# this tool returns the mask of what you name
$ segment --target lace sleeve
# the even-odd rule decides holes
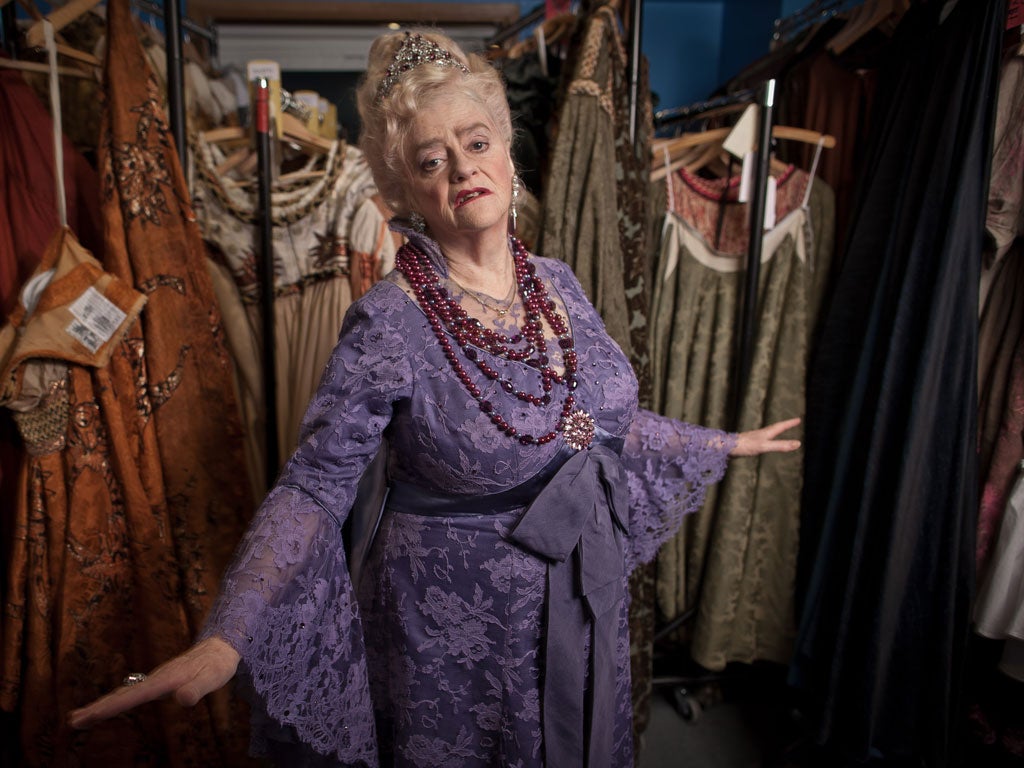
[[[344,765],[377,764],[373,711],[369,694],[364,641],[341,535],[341,526],[352,505],[359,478],[376,451],[396,400],[409,394],[412,373],[405,357],[402,325],[393,317],[361,307],[359,302],[346,319],[340,339],[305,417],[301,444],[286,465],[277,484],[265,500],[236,553],[200,638],[220,636],[241,654],[240,677],[253,696],[253,748],[258,755],[272,750],[266,740],[297,739],[319,754],[337,756]]]
[[[677,531],[685,515],[696,511],[702,506],[707,487],[720,481],[726,469],[729,452],[736,446],[736,435],[717,430],[688,424],[640,409],[632,423],[626,438],[622,459],[626,468],[630,502],[630,542],[627,554],[627,564],[630,570],[653,559],[661,545]]]

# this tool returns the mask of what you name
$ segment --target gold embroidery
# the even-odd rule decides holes
[[[34,457],[62,451],[66,444],[66,436],[70,408],[65,378],[51,384],[49,391],[42,399],[37,407],[24,412],[12,411],[13,418],[25,443],[27,452]]]
[[[186,295],[185,283],[182,278],[172,275],[161,274],[151,278],[140,282],[138,288],[148,295],[154,293],[159,287],[168,287],[182,295]]]
[[[108,164],[104,176],[104,192],[107,202],[114,196],[116,182],[121,209],[126,225],[137,218],[143,224],[148,222],[161,227],[160,213],[171,214],[163,187],[169,187],[174,192],[171,174],[166,161],[166,154],[170,147],[167,125],[160,104],[152,73],[147,82],[149,98],[140,105],[129,110],[140,115],[136,128],[136,142],[115,144],[111,139]],[[151,132],[156,143],[151,147]]]
[[[122,354],[125,354],[134,373],[136,412],[143,424],[147,423],[152,413],[153,409],[149,399],[149,392],[145,356],[145,341],[140,337],[126,337],[122,349]]]
[[[181,383],[186,358],[191,348],[189,345],[184,345],[179,352],[178,364],[165,380],[149,387],[150,400],[154,409],[158,408],[169,400]]]

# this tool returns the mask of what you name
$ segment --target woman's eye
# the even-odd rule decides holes
[[[488,146],[488,142],[481,140],[475,141],[471,144],[471,148],[475,151],[481,151],[485,150]]]
[[[441,163],[441,158],[429,158],[431,159],[424,160],[421,164],[421,168],[426,171],[435,170]]]

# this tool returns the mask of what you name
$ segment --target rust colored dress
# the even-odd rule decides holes
[[[220,766],[245,763],[246,732],[223,694],[186,711],[170,702],[151,705],[86,732],[71,731],[65,724],[66,713],[117,685],[127,672],[148,670],[187,647],[204,619],[226,563],[252,511],[229,360],[222,340],[220,320],[178,160],[169,136],[159,93],[132,27],[128,0],[108,3],[107,91],[100,157],[105,272],[146,297],[145,310],[127,329],[102,368],[72,362],[41,399],[30,459],[23,468],[4,613],[0,707],[17,715],[23,764]],[[63,303],[69,296],[55,294],[56,279],[39,300]]]

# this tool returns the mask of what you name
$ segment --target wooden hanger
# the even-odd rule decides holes
[[[679,157],[680,152],[694,146],[700,146],[711,143],[721,143],[733,129],[726,127],[684,134],[676,138],[656,140],[652,143],[651,151],[652,157],[652,167],[664,161],[664,149],[668,149],[670,162],[675,162]],[[837,145],[835,137],[812,130],[780,125],[772,127],[772,134],[774,138],[800,141],[804,143],[813,144],[821,143],[826,148],[833,148]]]
[[[664,178],[667,174],[684,167],[691,172],[701,169],[722,155],[721,144],[733,128],[720,128],[701,132],[685,134],[674,139],[656,140],[652,145],[652,152],[650,179],[656,181]],[[833,148],[837,145],[835,137],[812,130],[780,125],[772,127],[772,138],[787,140],[793,140],[816,145],[820,143],[823,148]],[[788,167],[773,157],[771,167],[772,172],[778,174]],[[707,150],[695,160],[692,151],[693,147],[709,146]],[[668,162],[665,161],[666,149],[668,153]]]
[[[205,131],[200,134],[205,142],[218,145],[227,155],[215,168],[216,174],[225,182],[242,188],[255,182],[257,156],[247,129],[239,126],[226,126]],[[280,117],[283,142],[311,155],[325,155],[334,147],[335,142],[312,133],[300,119],[284,112]],[[295,172],[279,176],[275,183],[307,180],[323,176],[325,171],[321,169]]]
[[[56,9],[46,16],[53,26],[54,30],[58,31],[89,11],[101,2],[101,0],[70,0],[66,4]],[[44,47],[44,35],[41,20],[36,20],[26,32],[25,39],[28,46],[34,48]]]
[[[539,40],[543,39],[545,47],[550,47],[562,40],[570,37],[578,21],[577,17],[571,13],[564,13],[546,20],[537,26],[532,34],[514,44],[505,51],[498,49],[495,55],[515,59],[537,51],[539,46]]]
[[[44,45],[42,26],[44,20],[52,17],[44,17],[30,0],[18,0],[18,4],[29,14],[34,21],[33,25],[26,33],[26,44],[31,48],[40,48]],[[98,69],[102,67],[102,62],[92,54],[82,51],[71,46],[55,31],[60,28],[54,23],[54,30],[57,52],[78,62]],[[86,13],[91,9],[87,8],[65,19],[61,26],[65,26]],[[58,67],[58,74],[73,76],[80,76],[77,72],[68,68]],[[93,71],[83,67],[80,71],[82,77],[93,77]],[[38,35],[32,35],[32,30],[38,28]],[[64,6],[50,16],[69,7]],[[29,71],[40,71],[25,67]]]
[[[694,154],[688,155],[668,164],[662,164],[656,167],[652,167],[649,177],[652,182],[661,180],[671,173],[682,168],[691,174],[703,169],[713,168],[716,175],[721,176],[729,164],[730,155],[717,144],[710,144],[707,148]],[[789,168],[787,164],[772,156],[770,160],[770,173],[778,177]]]
[[[303,150],[321,154],[329,152],[335,142],[312,133],[297,117],[287,113],[280,115],[283,140],[296,145]],[[249,136],[245,128],[237,126],[227,126],[202,132],[202,138],[209,143],[224,144],[248,144]]]
[[[40,62],[32,62],[21,60],[13,60],[0,58],[0,69],[7,69],[43,73],[47,73],[51,70],[47,64]],[[81,69],[60,66],[56,69],[59,75],[89,79],[95,79],[92,74]]]
[[[840,55],[871,31],[879,27],[885,22],[898,22],[910,7],[910,0],[866,0],[846,25],[826,44],[826,48],[833,53]]]

